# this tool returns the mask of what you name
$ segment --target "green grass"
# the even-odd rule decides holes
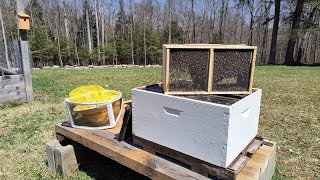
[[[123,92],[125,99],[130,99],[130,90],[134,87],[155,83],[161,81],[161,68],[128,68],[126,69],[104,69],[70,70],[55,69],[51,70],[38,70],[33,72],[33,81],[35,96],[35,101],[31,106],[24,104],[11,104],[0,107],[0,179],[44,179],[61,178],[49,172],[45,162],[45,143],[54,139],[54,124],[65,121],[67,117],[63,101],[68,95],[69,91],[78,86],[96,84]],[[263,94],[260,119],[259,133],[268,139],[278,143],[276,173],[273,179],[320,179],[320,172],[320,98],[320,67],[282,67],[256,67],[254,87],[263,88]],[[91,178],[84,172],[78,172],[77,177],[81,179]]]

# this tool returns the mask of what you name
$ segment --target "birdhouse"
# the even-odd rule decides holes
[[[18,13],[19,29],[22,30],[30,30],[30,16],[26,14],[22,13]]]

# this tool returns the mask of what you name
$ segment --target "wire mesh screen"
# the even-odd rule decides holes
[[[212,85],[212,89],[216,91],[248,91],[250,82],[251,68],[252,50],[236,50],[215,50],[214,55],[213,79]]]
[[[6,50],[4,45],[3,42],[0,42],[0,67],[4,68],[9,69],[19,74],[23,73],[22,72],[22,58],[20,49],[20,45],[18,40],[13,40],[15,41],[9,42],[7,44],[7,49],[9,64],[9,68],[6,59]],[[29,49],[29,59],[30,65],[32,68],[33,62],[31,52]]]
[[[171,92],[176,91],[206,91],[208,88],[208,79],[209,51],[208,49],[193,50],[185,49],[171,49],[170,52],[169,70],[170,74],[169,76],[170,80],[169,85],[169,89]]]

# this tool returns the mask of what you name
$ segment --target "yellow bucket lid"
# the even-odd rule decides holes
[[[111,101],[118,98],[122,96],[121,92],[116,91],[112,90],[107,90],[100,86],[96,85],[90,85],[88,86],[82,86],[77,88],[73,90],[69,93],[69,99],[67,99],[71,102],[80,103],[98,103]],[[96,106],[81,106],[79,105],[74,108],[74,111],[82,111],[92,109],[98,107]]]

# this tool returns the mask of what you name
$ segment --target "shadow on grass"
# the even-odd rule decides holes
[[[0,110],[8,109],[11,108],[15,108],[20,106],[24,104],[23,103],[17,102],[14,102],[10,103],[1,105],[0,103]]]

